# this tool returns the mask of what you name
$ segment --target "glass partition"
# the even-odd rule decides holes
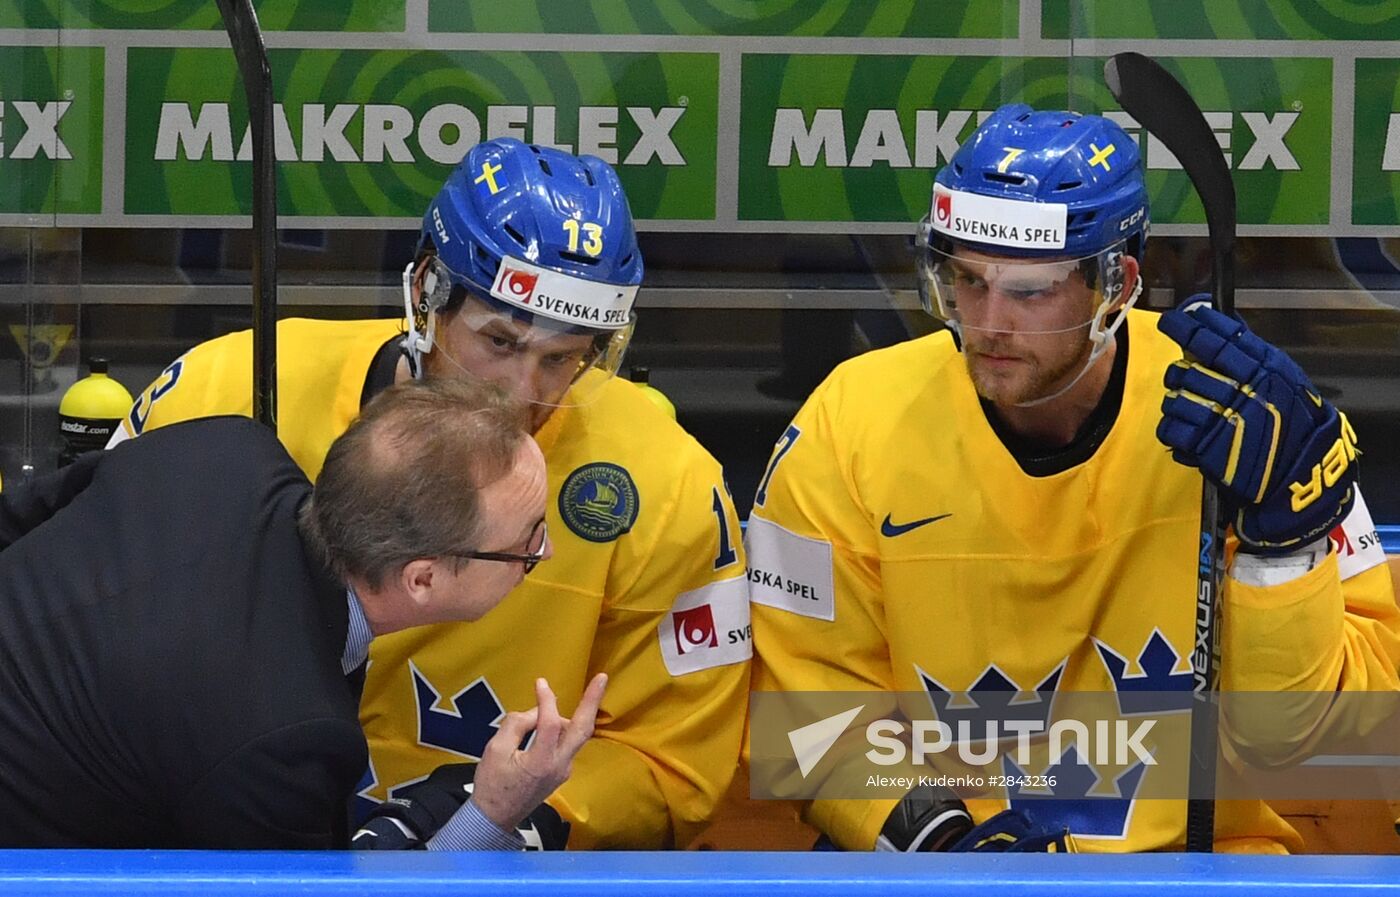
[[[1198,97],[1230,158],[1240,195],[1239,307],[1251,325],[1292,354],[1355,422],[1364,452],[1364,483],[1377,521],[1400,523],[1400,406],[1400,168],[1400,113],[1393,112],[1400,59],[1376,44],[1395,23],[1359,27],[1341,13],[1285,2],[1296,16],[1237,1],[1177,16],[1168,1],[947,3],[929,17],[917,2],[801,16],[687,3],[688,14],[629,3],[630,16],[545,11],[502,34],[485,5],[363,0],[331,7],[280,0],[261,9],[277,85],[281,204],[280,285],[283,316],[396,316],[399,282],[427,199],[472,139],[505,133],[598,153],[618,165],[640,224],[647,274],[630,361],[675,401],[681,422],[724,463],[742,514],[775,440],[804,397],[841,359],[937,329],[916,307],[911,237],[934,171],[989,110],[1012,99],[1091,110],[1112,107],[1097,71],[1108,52],[1134,47],[1164,60]],[[250,324],[246,115],[214,4],[134,4],[123,0],[16,0],[0,6],[0,71],[0,476],[53,469],[60,450],[58,403],[93,358],[110,358],[112,376],[135,393],[190,345]],[[1132,132],[1144,144],[1154,205],[1144,305],[1162,309],[1207,285],[1209,262],[1195,198],[1158,143]]]

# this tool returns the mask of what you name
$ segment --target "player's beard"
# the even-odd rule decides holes
[[[1082,372],[1093,348],[1083,329],[1067,333],[1035,335],[977,334],[965,331],[964,351],[968,372],[980,397],[996,405],[1018,405],[1054,394]],[[1015,358],[1011,363],[998,363],[983,356]]]

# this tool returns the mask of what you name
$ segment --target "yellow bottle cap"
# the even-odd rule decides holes
[[[90,365],[91,373],[71,386],[61,400],[59,411],[61,415],[68,417],[94,419],[118,419],[124,417],[133,403],[133,398],[121,383],[110,378],[107,373],[107,363],[105,359],[93,358]]]

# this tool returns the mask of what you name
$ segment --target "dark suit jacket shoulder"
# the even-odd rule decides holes
[[[0,843],[6,846],[199,847],[331,847],[344,835],[338,828],[340,810],[367,762],[353,695],[340,670],[347,623],[346,593],[304,549],[296,525],[297,511],[311,491],[307,480],[269,430],[243,418],[213,418],[162,428],[104,454],[85,457],[60,476],[6,496],[0,514],[0,657]]]

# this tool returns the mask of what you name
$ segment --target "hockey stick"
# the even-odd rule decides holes
[[[254,235],[252,267],[253,356],[253,418],[277,430],[276,362],[277,280],[276,240],[277,236],[277,215],[272,83],[266,51],[256,14],[250,0],[216,0],[236,58],[247,97],[252,140],[253,186],[252,224]]]
[[[1175,155],[1192,183],[1205,209],[1212,257],[1212,291],[1215,307],[1227,315],[1234,312],[1235,193],[1228,166],[1214,135],[1195,102],[1175,78],[1154,61],[1138,53],[1128,52],[1113,56],[1105,65],[1104,78],[1112,94],[1125,110]],[[1214,801],[1218,723],[1217,691],[1220,662],[1220,599],[1224,568],[1225,520],[1217,487],[1208,480],[1203,485],[1197,577],[1195,642],[1192,653],[1193,679],[1190,766],[1185,849],[1195,852],[1212,852],[1214,836]]]

